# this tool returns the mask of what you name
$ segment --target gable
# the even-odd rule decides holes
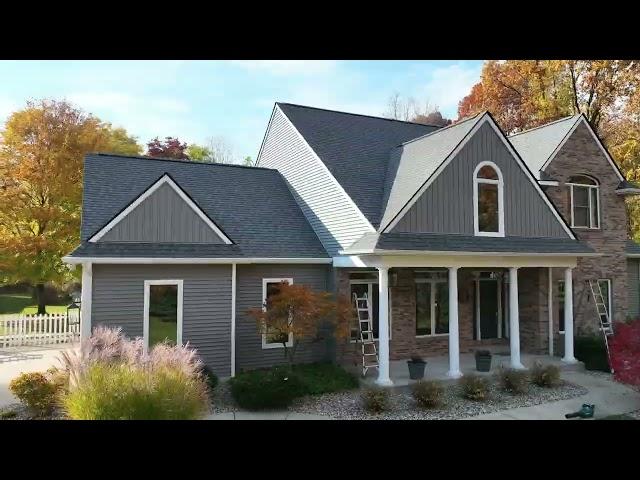
[[[476,166],[482,161],[490,161],[496,164],[500,169],[504,179],[504,210],[505,236],[536,238],[571,238],[570,231],[532,179],[531,175],[517,159],[488,120],[481,124],[477,130],[471,134],[462,147],[409,208],[389,230],[393,233],[432,233],[474,235],[474,223],[473,176]]]
[[[164,176],[147,190],[126,209],[105,226],[91,241],[109,242],[183,243],[230,244],[229,240],[197,206],[186,195],[168,176]]]

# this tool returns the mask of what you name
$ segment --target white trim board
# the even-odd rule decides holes
[[[149,319],[150,297],[150,286],[155,285],[177,285],[177,332],[176,337],[178,345],[182,345],[183,327],[183,280],[145,280],[144,283],[143,331],[144,353],[147,353],[149,348]]]
[[[66,256],[62,258],[63,262],[72,265],[88,262],[96,264],[233,264],[231,263],[240,264],[332,264],[332,258],[262,258],[258,257],[248,258],[179,258],[157,257],[74,257]]]
[[[485,112],[473,127],[456,147],[436,169],[422,186],[396,215],[393,220],[384,227],[380,229],[380,233],[385,233],[391,230],[403,217],[435,180],[446,168],[484,123],[488,123],[494,130],[507,149],[512,155],[529,180],[570,238],[575,240],[576,238],[570,228],[564,221],[559,213],[542,190],[537,180],[489,114]]]
[[[573,134],[577,127],[582,123],[584,123],[602,152],[605,156],[614,170],[617,176],[622,181],[626,180],[619,169],[594,131],[582,113],[580,115],[574,124],[557,147],[553,151],[549,157],[545,162],[540,169],[540,171],[544,171],[562,148],[567,141]]]
[[[181,198],[216,235],[222,239],[225,244],[234,244],[189,197],[170,177],[166,172],[161,178],[145,191],[101,229],[88,240],[91,244],[98,241],[126,217],[139,205],[161,187],[166,184],[170,186]]]

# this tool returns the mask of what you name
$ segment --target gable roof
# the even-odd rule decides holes
[[[380,223],[383,196],[382,190],[387,172],[390,151],[399,144],[439,129],[440,127],[377,117],[342,112],[278,102],[277,105],[287,117],[371,224],[376,228]]]
[[[583,114],[578,114],[508,136],[509,140],[533,173],[537,179],[544,179],[544,170],[579,125],[584,124],[607,159],[621,181],[625,180],[624,176],[604,146]]]
[[[203,212],[209,218],[233,241],[233,245],[220,245],[206,249],[191,245],[173,249],[187,256],[209,256],[230,257],[234,256],[268,258],[274,257],[291,258],[327,258],[327,254],[299,207],[280,173],[271,169],[233,165],[209,164],[186,161],[102,154],[86,155],[84,167],[84,186],[81,237],[83,244],[70,256],[90,256],[82,253],[91,251],[116,252],[135,251],[146,257],[156,254],[171,255],[171,249],[145,249],[109,242],[89,243],[88,240],[162,177],[168,174]]]
[[[391,154],[391,159],[386,177],[384,198],[382,206],[383,210],[381,217],[380,230],[387,227],[427,181],[438,168],[465,138],[478,123],[484,115],[478,114],[473,117],[409,141],[397,146]]]

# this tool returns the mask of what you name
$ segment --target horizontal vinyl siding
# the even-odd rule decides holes
[[[627,263],[628,269],[628,306],[629,304],[628,316],[634,319],[640,315],[640,259],[628,259]]]
[[[281,111],[276,106],[259,159],[259,166],[278,169],[285,178],[291,187],[295,198],[326,250],[332,255],[336,255],[339,250],[350,245],[362,235],[372,229],[332,176],[319,162],[309,147],[299,136]]]
[[[255,369],[285,363],[283,348],[262,349],[262,338],[258,331],[255,320],[247,315],[247,310],[251,308],[259,308],[262,304],[262,290],[263,278],[292,278],[294,284],[305,284],[318,291],[326,291],[331,270],[329,266],[299,265],[237,265],[236,339],[236,365],[237,371]],[[295,357],[296,363],[305,363],[322,359],[325,354],[325,346],[322,341],[311,345],[309,344],[299,346]]]
[[[135,242],[206,243],[223,244],[224,242],[167,183],[160,187],[141,203],[108,232],[104,235],[100,241],[110,242]]]
[[[93,276],[92,325],[120,326],[128,337],[143,336],[144,280],[183,280],[183,343],[189,342],[196,349],[208,366],[219,376],[226,377],[230,375],[231,309],[231,265],[214,266],[210,265],[93,265]]]
[[[491,161],[500,168],[504,182],[505,236],[560,238],[569,238],[561,224],[529,179],[527,173],[521,169],[517,162],[489,124],[484,124],[421,196],[392,230],[393,233],[410,232],[458,234],[474,235],[473,171],[481,161]]]

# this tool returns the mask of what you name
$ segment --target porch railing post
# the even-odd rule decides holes
[[[574,355],[574,351],[573,306],[572,267],[567,267],[564,272],[564,322],[564,353],[563,362],[570,363],[576,363],[577,361]]]
[[[521,362],[520,353],[519,320],[519,309],[518,286],[518,267],[511,267],[509,270],[509,288],[510,286],[509,296],[510,310],[509,308],[510,338],[510,350],[511,368],[518,369],[523,369],[525,368]]]
[[[379,275],[379,280],[378,284],[379,290],[379,326],[378,330],[379,344],[378,355],[379,359],[378,376],[376,383],[382,386],[389,386],[393,385],[389,373],[389,334],[388,303],[389,294],[388,289],[388,267],[378,267]]]
[[[449,315],[449,369],[447,376],[451,378],[460,378],[462,375],[460,368],[459,335],[458,302],[458,267],[448,267]]]

